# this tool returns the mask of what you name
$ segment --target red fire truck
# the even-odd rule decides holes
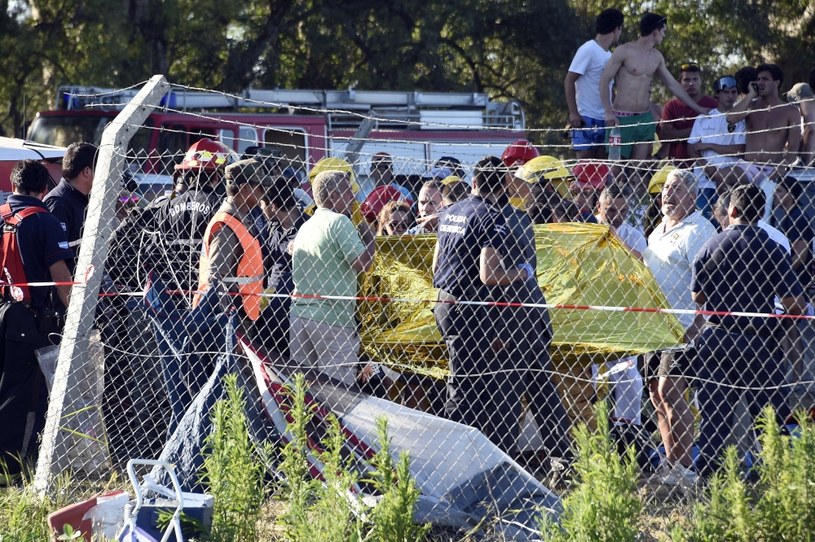
[[[167,174],[172,172],[172,166],[193,142],[202,137],[218,139],[239,153],[251,146],[274,148],[297,169],[305,171],[324,156],[349,156],[354,163],[363,164],[377,152],[387,152],[394,156],[394,169],[403,174],[419,173],[441,156],[455,156],[467,165],[488,154],[500,155],[508,144],[526,135],[524,114],[518,102],[493,102],[485,94],[343,90],[269,90],[251,89],[234,96],[208,91],[200,91],[174,87],[130,141],[129,158],[145,174]],[[72,86],[59,88],[54,111],[39,112],[29,127],[28,138],[36,142],[65,146],[75,141],[99,142],[104,128],[136,93],[137,89],[122,90]]]

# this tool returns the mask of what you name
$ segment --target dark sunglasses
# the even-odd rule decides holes
[[[689,71],[700,71],[700,68],[698,64],[692,63],[686,63],[681,65],[680,70],[684,72]]]

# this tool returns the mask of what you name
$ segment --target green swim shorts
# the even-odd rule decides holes
[[[637,143],[646,143],[653,144],[656,132],[657,125],[650,111],[635,114],[620,112],[616,112],[621,134],[622,143],[621,156],[624,159],[630,159],[632,154],[633,145]],[[606,133],[606,144],[608,141],[608,136],[610,129]]]

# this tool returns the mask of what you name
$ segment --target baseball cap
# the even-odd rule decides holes
[[[265,170],[260,162],[254,159],[244,159],[227,166],[225,172],[225,177],[227,184],[238,185],[249,183],[263,184],[267,177]]]
[[[805,83],[795,83],[786,94],[787,99],[790,103],[794,103],[813,98],[813,93],[809,84]]]
[[[454,175],[450,175],[442,179],[441,182],[442,185],[445,186],[458,182],[462,182],[462,179],[458,176]]]

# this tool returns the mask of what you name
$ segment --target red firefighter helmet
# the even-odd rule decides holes
[[[502,160],[507,167],[511,167],[524,164],[530,160],[539,156],[539,153],[532,143],[525,139],[521,139],[512,143],[506,148],[501,157]]]
[[[194,169],[203,170],[213,170],[224,169],[228,164],[232,163],[232,155],[230,151],[223,143],[206,138],[202,138],[191,145],[181,163],[175,165],[175,171],[182,171]]]

